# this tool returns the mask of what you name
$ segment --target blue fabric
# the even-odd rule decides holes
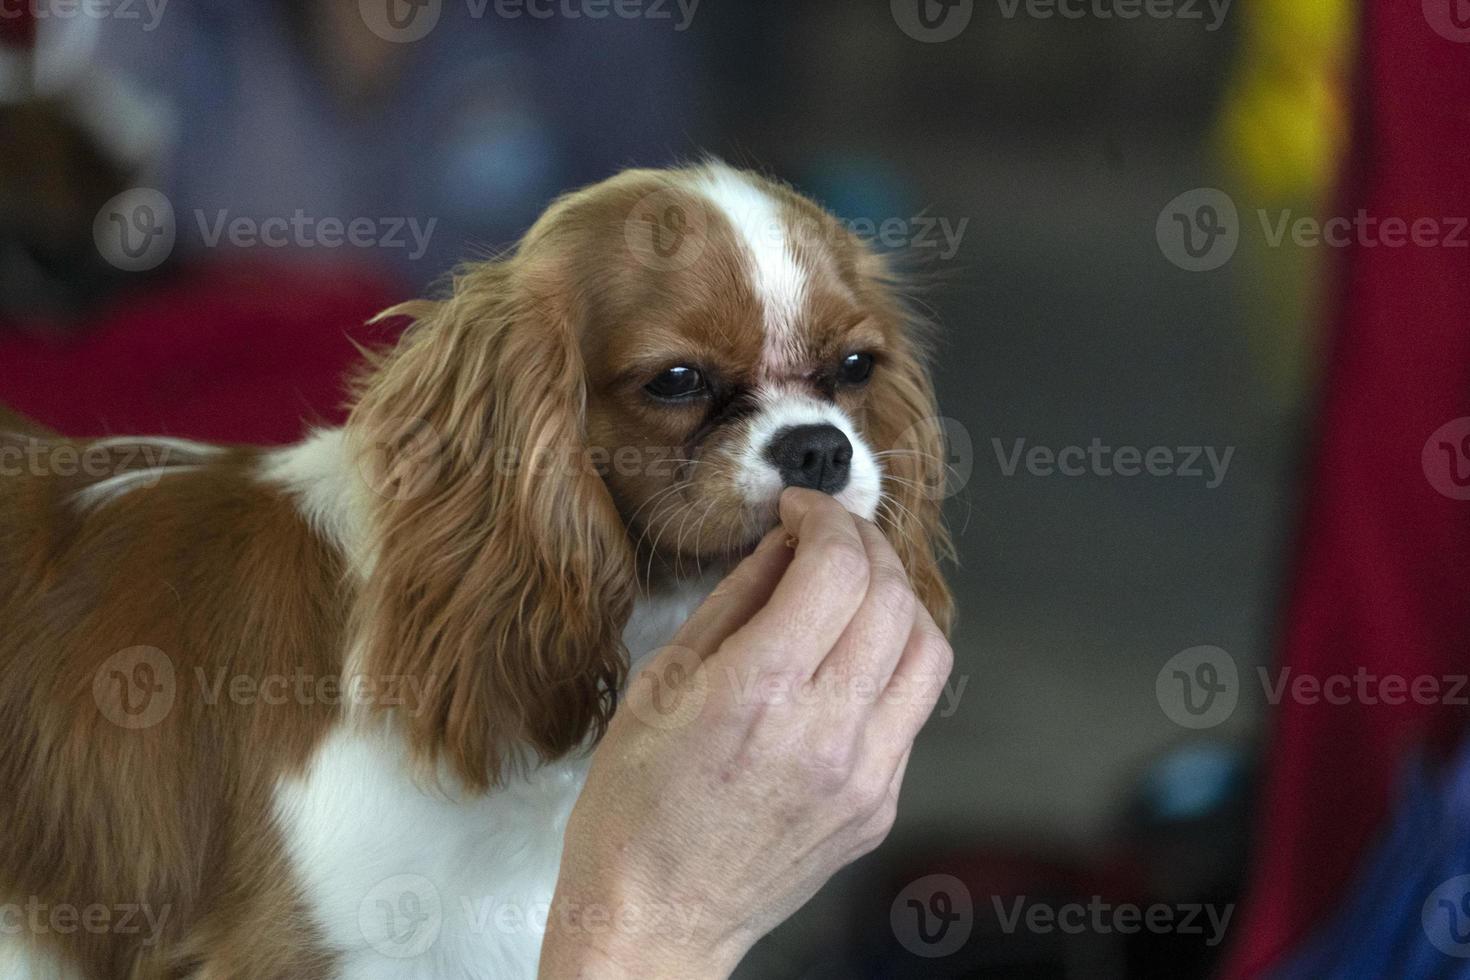
[[[1403,978],[1413,980],[1470,980],[1470,744],[1468,740],[1447,765],[1433,766],[1421,760],[1414,763],[1403,779],[1397,805],[1384,835],[1352,883],[1337,913],[1274,977],[1278,980],[1360,980],[1364,978]]]

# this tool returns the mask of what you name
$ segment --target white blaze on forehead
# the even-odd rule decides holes
[[[777,201],[760,186],[742,174],[724,165],[717,164],[707,168],[697,188],[725,217],[734,229],[747,256],[752,284],[763,305],[765,334],[764,353],[767,367],[776,368],[791,364],[797,356],[797,332],[807,292],[807,274],[797,262],[790,233]]]

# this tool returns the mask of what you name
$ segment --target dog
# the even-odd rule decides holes
[[[560,859],[561,837],[587,762],[637,659],[665,644],[714,583],[775,526],[783,487],[815,488],[881,527],[903,561],[917,595],[947,632],[954,607],[939,566],[951,547],[940,517],[945,453],[919,318],[885,258],[816,204],[771,179],[710,161],[681,169],[630,171],[556,201],[510,253],[458,269],[438,299],[408,302],[383,314],[413,321],[394,348],[367,354],[351,383],[347,422],[280,449],[230,447],[159,438],[62,439],[10,414],[0,418],[0,898],[0,975],[9,978],[331,978],[335,980],[533,977]]]

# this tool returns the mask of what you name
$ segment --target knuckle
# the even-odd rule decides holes
[[[846,790],[851,784],[856,753],[856,749],[851,740],[831,737],[817,739],[810,749],[808,763],[814,781],[818,788],[827,791]]]
[[[888,804],[891,798],[889,780],[880,773],[867,772],[856,776],[849,781],[847,791],[849,802],[857,812],[870,815],[869,820],[879,819],[882,811]]]
[[[947,677],[953,669],[954,663],[954,653],[951,644],[941,635],[936,632],[930,632],[925,636],[922,654],[924,661],[929,667],[931,671],[943,677]]]
[[[917,638],[916,660],[924,674],[948,676],[954,666],[954,653],[950,642],[938,631],[930,627],[922,630]]]

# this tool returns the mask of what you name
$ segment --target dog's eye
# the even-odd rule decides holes
[[[874,369],[875,359],[873,355],[868,353],[855,353],[846,357],[839,366],[837,377],[839,383],[847,385],[861,385],[868,381]]]
[[[644,387],[647,392],[657,398],[665,400],[679,400],[691,398],[704,394],[707,390],[705,379],[701,372],[696,369],[679,365],[661,373]]]

